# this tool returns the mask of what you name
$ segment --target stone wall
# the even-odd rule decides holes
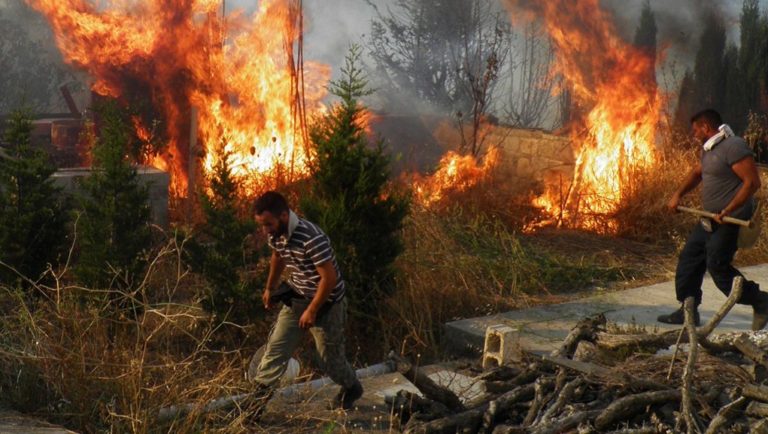
[[[504,158],[504,164],[508,166],[511,175],[523,178],[542,180],[553,173],[562,173],[570,177],[574,166],[574,156],[569,138],[555,135],[541,131],[533,130],[516,129],[504,127],[494,127],[485,140],[487,144],[499,146],[503,152]]]

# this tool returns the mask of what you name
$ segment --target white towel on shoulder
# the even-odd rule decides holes
[[[710,138],[704,143],[703,147],[704,151],[709,151],[726,138],[731,137],[735,135],[732,129],[726,124],[722,124],[718,129],[719,132]]]

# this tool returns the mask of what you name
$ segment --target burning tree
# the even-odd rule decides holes
[[[31,6],[46,16],[54,31],[58,45],[68,63],[87,72],[94,80],[92,88],[97,94],[118,99],[125,103],[139,94],[149,98],[152,106],[151,116],[138,116],[133,121],[137,130],[149,130],[152,116],[159,118],[167,144],[159,154],[149,156],[145,162],[172,173],[172,191],[178,197],[194,196],[197,170],[211,172],[220,156],[216,151],[221,143],[232,156],[231,168],[234,176],[271,174],[277,165],[296,175],[302,173],[307,161],[301,114],[319,111],[329,69],[302,59],[301,50],[301,0],[263,0],[252,17],[237,11],[221,16],[222,1],[142,0],[129,2],[113,1],[100,5],[81,0],[26,0]]]

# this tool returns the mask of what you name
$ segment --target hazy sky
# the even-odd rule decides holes
[[[366,0],[304,0],[308,30],[305,42],[305,58],[325,61],[336,69],[341,62],[350,43],[364,43],[369,31],[373,10]],[[738,22],[743,2],[742,0],[650,0],[650,4],[656,13],[661,41],[674,43],[681,53],[695,50],[698,39],[697,24],[708,11],[715,10],[723,17],[723,21],[730,27],[729,40],[733,42],[738,40]],[[600,0],[603,4],[613,10],[620,24],[619,28],[624,30],[630,39],[635,30],[644,0]],[[243,8],[252,10],[258,5],[258,0],[227,0],[228,8]],[[378,7],[385,8],[396,0],[372,0]],[[768,0],[759,0],[764,11],[768,8]]]

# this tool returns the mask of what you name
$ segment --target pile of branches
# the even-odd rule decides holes
[[[736,279],[731,295],[723,306],[705,326],[697,329],[693,321],[693,298],[685,301],[686,323],[683,329],[659,334],[619,334],[606,332],[606,318],[601,315],[583,320],[572,329],[560,348],[545,356],[531,356],[527,361],[479,372],[475,379],[485,384],[485,395],[469,404],[461,402],[455,394],[435,383],[404,359],[398,359],[398,369],[422,392],[422,396],[403,390],[394,397],[394,408],[405,433],[533,433],[537,434],[573,432],[584,433],[723,433],[768,433],[768,358],[766,333],[752,332],[718,336],[710,340],[710,335],[741,295],[741,279]],[[675,353],[658,354],[671,347]]]

